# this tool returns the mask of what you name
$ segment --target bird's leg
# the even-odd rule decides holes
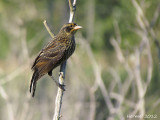
[[[53,77],[52,72],[51,70],[49,73],[48,71],[48,74],[56,84],[56,85],[64,91],[65,91],[65,88],[64,87],[66,86],[61,84]]]

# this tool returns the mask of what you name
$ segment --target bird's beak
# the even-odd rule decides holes
[[[82,28],[82,26],[78,26],[78,25],[74,27],[74,30],[78,30],[78,29]]]

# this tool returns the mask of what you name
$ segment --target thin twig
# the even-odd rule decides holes
[[[76,9],[76,0],[73,1],[73,5],[71,1],[72,0],[67,0],[69,1],[70,13],[69,23],[73,22]]]
[[[89,116],[88,120],[95,120],[96,110],[96,100],[95,93],[98,87],[97,82],[98,81],[95,81],[93,86],[90,88],[90,93],[89,91],[90,97],[90,109]]]
[[[97,62],[96,61],[93,54],[89,44],[84,41],[83,40],[84,44],[85,48],[86,46],[86,50],[88,54],[88,56],[90,60],[93,67],[94,72],[96,80],[96,82],[100,88],[106,104],[108,107],[110,114],[114,113],[114,107],[110,99],[110,95],[109,97],[108,92],[105,86],[101,76],[101,69]]]
[[[5,91],[1,85],[0,86],[0,94],[5,101],[6,101],[8,113],[9,120],[14,120],[14,116],[13,107],[9,100],[7,93]]]
[[[120,79],[120,75],[119,78],[117,78],[118,76],[114,73],[115,74],[111,73],[113,77],[119,81],[119,88],[120,88],[122,89],[118,91],[120,92],[115,94],[119,94],[118,100],[117,98],[116,100],[116,104],[115,111],[116,113],[114,114],[118,114],[121,119],[123,116],[123,112],[121,112],[122,107],[124,107],[121,105],[125,103],[126,105],[125,97],[127,94],[127,92],[131,85],[131,83],[133,79],[133,74],[131,69],[121,49],[119,43],[118,45],[118,40],[113,39],[115,38],[111,38],[111,41],[110,41],[114,48],[118,59],[119,61],[124,67],[128,74],[128,76],[125,81],[124,83],[121,83]],[[112,94],[112,90],[110,93],[111,97],[113,97]],[[116,38],[118,39],[118,37]]]
[[[117,41],[113,38],[111,40],[111,44],[112,44],[116,52],[117,56],[117,57],[120,62],[124,67],[126,70],[128,74],[128,79],[127,77],[126,82],[123,83],[122,88],[123,88],[122,92],[123,96],[125,96],[130,86],[133,79],[133,74],[131,68],[129,66],[128,62],[126,61],[122,51]]]
[[[138,92],[138,96],[139,102],[137,102],[141,104],[136,104],[139,106],[137,106],[139,109],[140,115],[144,116],[145,112],[144,103],[145,105],[144,96],[144,89],[142,81],[143,81],[141,77],[140,64],[140,51],[139,53],[138,49],[136,49],[136,54],[135,52],[136,56],[135,65],[134,71],[136,83]]]
[[[3,85],[11,81],[16,80],[13,78],[15,78],[25,71],[27,69],[27,65],[23,65],[25,66],[21,66],[13,71],[12,73],[8,74],[3,78],[0,79],[0,85]]]
[[[149,29],[149,25],[150,26],[148,21],[145,16],[143,10],[136,0],[132,0],[132,2],[137,11],[136,14],[139,19],[137,19],[137,21],[142,28],[142,32],[140,33],[143,33],[139,36],[142,38],[142,43],[145,44],[146,49],[147,51],[148,65],[147,74],[147,78],[146,82],[142,81],[141,80],[138,84],[137,82],[137,88],[138,87],[141,89],[137,89],[141,91],[138,91],[139,95],[139,103],[141,104],[137,104],[140,106],[138,106],[142,116],[145,112],[144,103],[145,105],[144,97],[146,93],[148,86],[151,81],[153,67],[152,58],[151,50],[149,42],[150,41],[149,38],[149,34],[150,34],[152,38],[155,42],[157,46],[158,50],[160,50],[159,47],[159,42],[156,42],[156,36],[152,28],[150,27]],[[141,79],[137,78],[137,75],[141,76],[140,75],[140,71],[139,69],[139,73],[135,72],[136,73],[138,74],[134,75],[136,76],[136,80]],[[141,84],[144,83],[143,85],[138,86],[140,84],[141,81]],[[139,11],[140,9],[141,13]],[[140,56],[139,54],[138,57]],[[143,86],[143,90],[142,88]]]
[[[51,37],[54,38],[54,35],[51,31],[45,19],[44,22],[43,22],[45,27],[46,27],[47,30]]]

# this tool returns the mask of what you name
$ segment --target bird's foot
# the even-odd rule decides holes
[[[64,80],[64,73],[63,72],[59,72],[59,77],[62,77]]]
[[[60,84],[59,82],[58,87],[64,91],[65,91],[65,87],[64,89],[65,85],[64,84]]]

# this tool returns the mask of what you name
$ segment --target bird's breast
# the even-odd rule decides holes
[[[75,45],[75,40],[74,35],[72,38],[67,40],[66,43],[66,47],[65,54],[67,60],[71,55],[72,55],[75,50],[76,44]]]

